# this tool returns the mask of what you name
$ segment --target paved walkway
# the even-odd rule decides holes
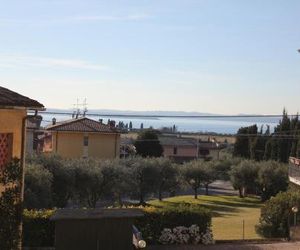
[[[283,242],[281,243],[257,244],[218,244],[210,246],[204,246],[202,245],[196,246],[153,246],[146,249],[153,250],[202,250],[200,249],[207,250],[259,250],[300,250],[300,242]]]

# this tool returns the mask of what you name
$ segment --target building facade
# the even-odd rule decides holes
[[[120,153],[120,133],[114,126],[103,124],[100,122],[84,117],[57,123],[55,123],[46,128],[45,139],[43,148],[43,152],[48,153],[55,153],[65,158],[85,158],[89,157],[93,158],[108,159],[118,158]]]
[[[21,167],[24,168],[24,163],[26,140],[26,122],[30,117],[34,117],[36,115],[30,116],[26,115],[28,110],[32,110],[36,111],[45,109],[43,105],[36,101],[24,96],[5,88],[0,87],[0,172],[11,159],[16,158],[21,159]]]
[[[206,159],[204,160],[219,159],[219,152],[221,148],[218,143],[211,141],[201,141],[194,138],[181,137],[169,136],[160,136],[159,139],[164,151],[163,153],[164,157],[168,157],[176,162],[181,163],[189,161],[196,159]]]

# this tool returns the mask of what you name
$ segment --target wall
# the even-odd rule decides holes
[[[13,133],[13,157],[21,158],[21,154],[22,134],[22,120],[27,114],[26,110],[4,109],[0,109],[0,133]]]
[[[120,135],[118,134],[90,134],[89,137],[89,144],[88,151],[89,157],[93,157],[106,159],[119,157],[120,151]]]
[[[65,158],[79,158],[83,157],[84,150],[83,141],[84,136],[89,136],[88,153],[88,157],[100,158],[105,159],[109,159],[119,157],[120,134],[107,134],[93,133],[59,132],[52,132],[52,142],[53,152],[58,154]]]
[[[21,158],[22,146],[22,121],[23,119],[27,114],[26,110],[4,109],[0,109],[0,133],[13,133],[12,157]],[[3,190],[3,186],[1,187],[0,185],[0,192],[4,191]]]

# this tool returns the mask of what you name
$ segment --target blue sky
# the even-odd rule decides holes
[[[225,114],[250,113],[280,113],[285,106],[290,113],[300,112],[300,53],[296,53],[300,46],[300,0],[140,0],[106,1],[94,0],[29,0],[23,1],[15,0],[5,1],[0,0],[0,81],[1,85],[39,100],[49,108],[71,108],[78,98],[87,98],[90,109],[95,108],[131,110],[166,110],[207,112]]]

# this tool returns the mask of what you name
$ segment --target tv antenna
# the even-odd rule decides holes
[[[84,98],[83,102],[80,102],[79,98],[77,98],[77,100],[76,104],[73,104],[73,106],[74,112],[73,110],[72,118],[85,117],[87,112],[88,112],[87,106],[88,106],[87,102],[87,98]]]

